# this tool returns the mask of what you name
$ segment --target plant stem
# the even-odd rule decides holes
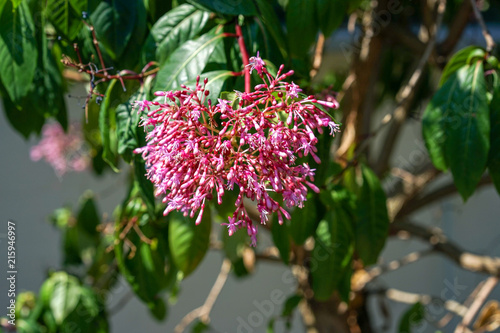
[[[235,28],[242,57],[244,67],[245,79],[245,91],[246,93],[250,93],[251,89],[251,79],[249,69],[248,67],[249,63],[249,58],[242,33],[241,26],[237,23],[236,22]]]

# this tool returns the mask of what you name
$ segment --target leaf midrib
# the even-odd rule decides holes
[[[171,79],[167,84],[165,90],[168,90],[171,86],[176,78],[177,78],[181,71],[185,69],[186,65],[190,62],[203,50],[211,43],[216,40],[223,37],[222,35],[216,35],[209,40],[203,44],[182,63],[174,73],[171,77]]]

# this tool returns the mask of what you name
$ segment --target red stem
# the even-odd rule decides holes
[[[249,63],[249,58],[242,33],[241,27],[240,25],[236,23],[235,28],[236,34],[238,39],[238,43],[240,48],[241,53],[244,66],[245,80],[245,91],[246,93],[250,93],[251,89],[251,81],[250,72],[248,67]]]

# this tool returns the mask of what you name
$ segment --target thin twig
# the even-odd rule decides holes
[[[311,80],[316,76],[322,63],[323,58],[323,54],[325,42],[325,37],[323,33],[320,33],[318,37],[314,54],[313,62],[312,67],[310,74]]]
[[[453,182],[443,186],[429,193],[424,194],[420,196],[415,196],[410,200],[406,202],[396,214],[396,219],[400,219],[425,206],[431,203],[441,199],[452,194],[458,193],[456,186]],[[491,176],[487,175],[482,177],[477,186],[477,188],[487,185],[492,184]]]
[[[424,257],[433,253],[433,249],[428,249],[421,251],[417,252],[413,252],[399,259],[394,260],[387,263],[388,264],[378,266],[371,269],[364,274],[364,276],[360,276],[357,280],[356,284],[352,288],[353,291],[358,291],[364,289],[365,286],[372,281],[383,274],[389,272],[394,271],[404,266],[415,262]]]
[[[434,296],[425,294],[421,294],[408,292],[392,288],[386,289],[369,290],[368,294],[378,294],[385,295],[389,299],[401,303],[410,304],[414,304],[419,302],[423,305],[434,304],[442,304],[443,308],[461,317],[465,315],[467,308],[458,302],[454,300],[445,300],[439,297]]]
[[[227,259],[225,259],[222,264],[220,272],[204,304],[188,313],[175,328],[174,331],[176,333],[183,333],[187,326],[199,317],[202,322],[207,323],[210,321],[209,315],[226,281],[231,268],[231,262]]]
[[[406,232],[413,236],[417,237],[429,243],[435,251],[444,255],[466,270],[488,274],[496,277],[500,277],[500,257],[494,257],[479,255],[466,251],[448,239],[439,228],[429,228],[404,220],[406,221],[402,221],[391,223],[391,233],[396,234],[401,231]]]
[[[470,0],[473,10],[475,17],[480,25],[482,30],[482,33],[486,42],[486,49],[489,54],[495,47],[495,43],[493,38],[491,35],[479,10],[476,3],[476,0]]]
[[[468,309],[463,318],[461,323],[455,328],[455,333],[464,333],[466,328],[471,324],[472,320],[481,307],[484,303],[489,294],[493,291],[498,282],[498,277],[489,277],[482,285],[477,293],[477,295],[471,305]]]

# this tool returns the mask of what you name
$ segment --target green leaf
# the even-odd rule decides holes
[[[289,297],[288,297],[284,304],[281,316],[286,317],[290,316],[294,313],[293,312],[297,307],[299,305],[300,301],[304,299],[304,295],[295,294]]]
[[[455,53],[452,58],[448,62],[443,70],[443,72],[439,84],[439,88],[447,81],[450,76],[464,66],[472,63],[473,59],[484,58],[487,52],[482,48],[475,46],[469,46]]]
[[[158,72],[154,89],[156,91],[166,91],[180,88],[181,84],[184,84],[191,80],[194,80],[204,69],[217,43],[221,42],[222,34],[215,35],[213,31],[202,36],[196,40],[189,41],[185,43],[172,54],[166,61]]]
[[[316,232],[315,245],[311,259],[311,267],[312,285],[314,293],[314,297],[319,300],[328,300],[332,294],[338,287],[344,273],[349,267],[351,261],[354,248],[353,243],[354,237],[350,223],[353,220],[339,204],[333,209],[328,211],[325,216],[320,222]]]
[[[119,59],[126,47],[131,37],[133,31],[136,24],[141,24],[141,22],[137,22],[137,17],[136,13],[143,4],[136,0],[106,0],[101,2],[91,14],[90,19],[94,26],[99,43],[104,46],[107,52],[113,60]]]
[[[343,20],[343,19],[347,12],[349,7],[350,1],[338,0],[316,0],[317,12],[317,16],[320,28],[326,38],[331,35],[333,31],[339,27]]]
[[[18,332],[27,333],[39,333],[44,332],[43,328],[35,322],[34,322],[30,320],[19,319],[17,320],[16,321],[16,327]],[[5,331],[4,331],[0,329],[0,332],[7,332]]]
[[[370,265],[376,263],[379,255],[384,246],[386,239],[388,235],[389,221],[386,203],[386,196],[377,177],[374,172],[364,165],[361,165],[363,184],[360,190],[360,194],[357,202],[356,213],[356,248],[360,257],[365,265]]]
[[[13,4],[13,8],[15,9],[21,4],[22,0],[11,0],[12,4]]]
[[[485,170],[488,159],[488,154],[490,147],[490,119],[486,86],[482,62],[478,60],[475,64],[464,67],[457,71],[460,93],[453,96],[447,116],[445,130],[445,140],[442,145],[445,159],[449,165],[457,188],[463,199],[467,200],[474,191]]]
[[[60,72],[53,54],[47,46],[47,41],[44,33],[41,34],[42,46],[42,54],[39,54],[38,66],[36,69],[33,81],[32,88],[29,93],[25,98],[30,100],[30,108],[35,110],[46,117],[56,117],[64,129],[67,129],[67,125],[66,106],[64,98],[64,91],[62,74]],[[23,108],[26,103],[22,103]]]
[[[285,265],[289,265],[290,241],[290,237],[289,235],[287,223],[279,224],[277,218],[273,218],[273,221],[271,227],[272,238],[275,246],[278,248],[281,258]],[[274,216],[277,214],[273,214]]]
[[[252,1],[245,1],[223,0],[188,0],[188,2],[206,10],[211,11],[218,13],[232,15],[238,15],[253,16],[257,14],[256,9]]]
[[[125,91],[118,79],[112,81],[109,85],[104,98],[104,102],[101,104],[99,116],[99,127],[101,135],[103,150],[103,158],[111,167],[116,172],[118,172],[118,131],[120,130],[124,130],[123,117],[123,113],[121,114],[122,118],[120,119],[122,127],[118,130],[116,111],[119,106],[127,102],[132,94],[137,91],[139,84],[136,80],[127,80],[125,83]]]
[[[202,333],[208,331],[210,331],[210,326],[207,324],[200,321],[197,321],[195,325],[193,325],[191,332],[194,333]]]
[[[444,143],[447,139],[447,128],[450,124],[450,117],[451,109],[456,106],[456,101],[460,99],[463,93],[458,76],[456,71],[435,94],[424,112],[422,120],[422,132],[425,143],[431,159],[435,167],[440,170],[444,171],[448,169],[449,165],[445,158],[444,149]]]
[[[31,84],[35,74],[37,54],[37,48],[34,33],[34,24],[27,4],[23,1],[15,10],[11,1],[5,1],[0,7],[0,80],[8,93],[11,100],[17,105],[19,100],[27,94],[31,87]]]
[[[282,25],[270,1],[264,0],[256,0],[256,5],[257,3],[259,13],[259,17],[262,21],[262,22],[269,31],[276,44],[277,44],[282,55],[286,60],[288,52],[287,49],[287,45],[285,35],[283,31]]]
[[[142,87],[132,94],[128,101],[117,106],[116,111],[116,122],[118,143],[117,148],[117,152],[123,157],[125,161],[130,162],[134,158],[133,150],[139,147],[138,131],[143,131],[138,127],[141,115],[140,115],[137,108],[134,108],[134,102],[143,100],[147,98],[147,94]]]
[[[399,333],[412,333],[412,327],[417,325],[424,320],[425,316],[425,308],[421,303],[417,302],[406,312],[404,314],[401,318],[399,326]]]
[[[168,237],[168,229],[163,223],[157,227],[146,212],[146,208],[141,198],[133,197],[125,204],[120,218],[116,223],[115,241],[116,243],[114,248],[117,262],[121,273],[126,279],[131,286],[137,296],[147,304],[151,312],[157,319],[161,319],[165,317],[167,312],[166,305],[160,297],[160,292],[165,289],[171,287],[176,278],[177,273],[177,269],[173,263],[169,252]],[[130,232],[127,236],[130,243],[134,245],[136,252],[131,250],[127,253],[124,252],[124,244],[123,240],[120,236],[123,226],[120,227],[121,222],[132,218],[140,218],[140,231],[152,242],[148,243],[144,242],[135,232]],[[132,192],[137,194],[137,188],[134,188]]]
[[[192,273],[203,259],[207,251],[209,246],[211,227],[211,210],[207,202],[204,210],[203,217],[200,224],[196,226],[194,220],[184,216],[178,212],[172,212],[169,214],[170,218],[169,225],[169,239],[170,249],[174,261],[177,267],[184,273],[185,278]]]
[[[146,172],[145,163],[140,154],[134,155],[134,170],[135,178],[138,184],[140,191],[142,197],[148,207],[148,210],[151,216],[155,211],[155,203],[154,188],[153,184],[146,176]]]
[[[308,0],[290,0],[288,6],[286,13],[286,21],[288,36],[288,41],[291,53],[297,57],[302,58],[306,56],[315,40],[318,30],[318,21],[316,15],[316,5],[314,1]]]
[[[291,219],[289,222],[288,231],[294,241],[297,245],[303,245],[309,236],[313,236],[319,221],[318,214],[318,205],[316,195],[310,192],[307,196],[307,200],[304,204],[304,208],[295,208],[291,215]]]
[[[62,272],[53,274],[50,279],[53,280],[53,285],[49,305],[57,324],[61,325],[71,312],[73,312],[80,300],[80,286],[78,280],[74,277]]]
[[[100,223],[100,217],[95,204],[93,194],[87,192],[83,197],[83,202],[77,216],[77,222],[79,226],[82,230],[86,232],[90,235],[98,236],[99,232],[97,231],[97,227]]]
[[[142,49],[142,53],[141,60],[145,64],[150,61],[155,60],[162,64],[172,53],[176,49],[181,45],[197,36],[204,27],[208,20],[210,13],[196,9],[193,5],[183,4],[164,14],[153,26]]]
[[[133,70],[143,68],[143,66],[140,66],[141,53],[140,51],[144,44],[146,38],[146,34],[148,30],[147,20],[147,13],[143,1],[138,1],[137,6],[135,11],[136,19],[136,24],[135,24],[128,42],[121,56],[120,56],[118,64],[117,63],[118,68],[133,69]]]
[[[493,94],[493,98],[490,104],[490,124],[491,128],[490,133],[490,147],[488,163],[488,167],[489,173],[492,178],[498,193],[500,194],[500,84],[497,85]]]
[[[422,126],[423,136],[433,163],[439,170],[445,170],[450,167],[458,190],[465,201],[474,191],[485,169],[488,157],[488,151],[490,147],[490,124],[488,103],[486,95],[486,85],[482,62],[477,60],[474,64],[464,66],[452,73],[448,79],[434,96],[424,112]]]
[[[81,4],[77,4],[76,1],[64,0],[48,0],[46,4],[46,12],[50,21],[59,34],[63,35],[65,37],[70,41],[74,40],[77,36],[83,25],[82,16],[82,11],[75,10],[75,6],[79,7]]]
[[[24,98],[20,101],[24,106],[18,106],[11,100],[2,84],[0,84],[0,92],[2,92],[3,98],[2,100],[3,104],[3,108],[8,121],[14,129],[18,132],[27,140],[31,134],[31,133],[40,134],[42,128],[45,122],[45,117],[37,112],[33,112]]]
[[[74,10],[81,15],[83,11],[86,11],[88,7],[88,0],[69,0],[70,3]]]
[[[101,135],[103,150],[103,155],[102,153],[103,160],[107,162],[114,172],[118,172],[118,162],[116,133],[116,116],[114,108],[112,106],[113,101],[110,96],[115,86],[119,86],[118,80],[115,80],[110,83],[106,93],[107,97],[101,105],[99,116],[99,126]]]

